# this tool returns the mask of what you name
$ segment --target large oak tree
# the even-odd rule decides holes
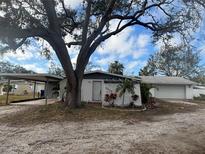
[[[84,71],[91,55],[102,42],[114,35],[119,33],[130,26],[134,26],[143,27],[152,31],[154,37],[159,37],[166,33],[173,34],[178,32],[184,35],[189,33],[189,28],[197,27],[199,15],[194,1],[192,2],[187,2],[183,0],[84,0],[78,8],[72,9],[65,4],[64,0],[0,0],[0,38],[2,50],[14,50],[26,43],[28,44],[36,39],[42,39],[48,42],[55,52],[65,72],[67,79],[67,91],[66,104],[72,107],[78,107],[80,103],[81,92],[80,92]],[[79,50],[75,70],[72,65],[70,55],[69,56],[71,46],[76,46]],[[66,42],[66,35],[72,37],[73,41]],[[109,27],[113,23],[117,23],[115,29]]]
[[[174,76],[183,77],[191,79],[195,78],[199,74],[200,74],[202,66],[200,64],[200,52],[195,49],[194,47],[183,44],[173,45],[166,43],[165,43],[158,52],[157,52],[150,56],[148,60],[147,65],[142,69],[141,70],[139,74],[143,76],[144,75],[150,75],[152,76],[157,75]]]

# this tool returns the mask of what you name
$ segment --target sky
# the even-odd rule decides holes
[[[152,36],[151,32],[141,27],[129,27],[119,34],[110,38],[104,42],[99,46],[91,57],[90,60],[93,64],[98,65],[96,69],[100,69],[106,71],[107,71],[109,64],[114,61],[117,60],[125,66],[124,74],[133,75],[138,75],[139,70],[145,66],[148,59],[150,55],[159,50],[159,45],[154,45],[152,42]],[[32,70],[38,73],[47,73],[50,65],[53,60],[54,63],[59,64],[59,62],[54,52],[51,49],[52,56],[52,60],[48,60],[40,54],[41,49],[43,48],[34,42],[32,42],[30,46],[24,46],[23,48],[25,52],[24,54],[19,48],[15,53],[11,52],[5,53],[1,59],[3,61],[8,61],[13,64],[20,65],[29,70]],[[201,63],[205,63],[205,48],[205,43],[196,40],[193,44],[196,44],[198,49],[202,50],[201,55],[201,59],[202,59]],[[74,48],[68,48],[71,58],[71,62],[75,63],[78,54],[78,50]],[[196,34],[197,38],[200,39],[205,36],[204,27],[204,23]],[[65,0],[73,7],[77,7],[81,0]],[[179,42],[176,37],[172,42]],[[48,46],[48,44],[44,41],[44,45]],[[113,27],[115,24],[113,22]]]

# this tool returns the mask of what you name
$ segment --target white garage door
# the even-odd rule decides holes
[[[168,85],[166,86],[157,86],[157,88],[155,90],[155,96],[158,98],[164,98],[179,99],[185,99],[185,86],[184,86]]]

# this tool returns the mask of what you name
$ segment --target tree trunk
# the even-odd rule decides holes
[[[76,83],[72,83],[72,85],[68,84],[71,82],[69,82],[69,78],[67,78],[66,94],[65,105],[70,107],[72,108],[76,108],[80,107],[81,101],[81,90],[82,80],[76,79]]]
[[[122,103],[123,101],[122,105],[124,108],[124,103],[125,95],[124,97],[125,93],[124,92],[123,96],[123,100]]]

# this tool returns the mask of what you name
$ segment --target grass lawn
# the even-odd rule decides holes
[[[33,98],[33,94],[29,94],[27,95],[9,95],[9,102],[14,101],[24,100],[28,99],[32,99]],[[6,95],[1,95],[0,98],[0,106],[5,105],[6,105]]]
[[[112,110],[104,108],[102,108],[100,104],[88,104],[84,107],[82,108],[74,109],[66,108],[60,103],[51,104],[46,106],[39,106],[30,108],[26,111],[17,113],[18,114],[11,115],[0,120],[3,122],[12,124],[17,125],[29,125],[43,123],[57,121],[55,122],[67,121],[71,121],[75,122],[82,121],[105,120],[123,120],[127,121],[131,120],[138,121],[148,121],[153,122],[155,121],[155,117],[163,115],[186,112],[193,112],[200,108],[205,108],[205,104],[199,103],[201,104],[197,105],[176,104],[158,101],[158,102],[155,109],[144,111],[134,111]]]

